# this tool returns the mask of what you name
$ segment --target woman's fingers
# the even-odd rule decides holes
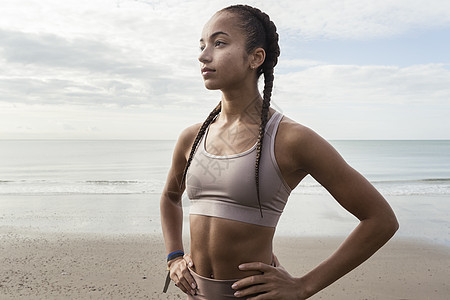
[[[239,269],[242,271],[258,271],[262,273],[267,272],[271,270],[272,266],[269,265],[261,262],[254,262],[250,263],[246,263],[239,265]]]
[[[192,294],[189,288],[189,286],[186,281],[184,281],[182,277],[177,274],[173,273],[175,274],[171,274],[170,278],[174,281],[175,285],[185,293],[188,294]]]
[[[238,297],[245,296],[257,293],[262,292],[261,288],[264,288],[260,285],[265,282],[264,277],[264,275],[254,275],[242,279],[233,284],[232,287],[233,289],[238,290],[234,295]]]
[[[196,283],[190,272],[188,271],[185,277],[189,283],[191,288],[192,288],[194,291],[197,287]],[[183,257],[188,267],[191,268],[194,266],[191,256],[189,254],[185,254],[184,257]]]
[[[275,267],[279,267],[281,265],[277,257],[273,252],[272,255],[272,265]]]
[[[267,287],[263,285],[259,284],[255,285],[253,285],[241,290],[236,291],[234,294],[234,296],[238,298],[252,296],[256,296],[262,293],[268,292],[267,291]]]
[[[235,291],[235,297],[255,300],[272,299],[300,299],[300,297],[304,292],[304,287],[300,279],[292,277],[283,267],[275,267],[262,263],[250,263],[239,266],[241,270],[261,271],[261,274],[249,276],[234,283],[232,287]],[[275,256],[274,262],[279,263]]]
[[[195,295],[196,283],[189,271],[187,267],[187,263],[185,259],[181,259],[171,264],[171,268],[170,275],[171,279],[174,281],[176,286],[181,289],[184,293],[188,294]]]
[[[189,272],[185,273],[184,274],[184,271],[182,275],[177,274],[178,282],[175,281],[176,285],[184,292],[188,294],[195,295],[195,288],[192,287],[192,283],[190,283],[187,277],[190,276]]]
[[[270,266],[266,264],[259,262],[255,262],[253,263],[249,263],[243,264],[239,266],[239,269],[243,271],[258,271],[262,273],[261,275],[255,275],[244,278],[236,282],[232,285],[232,288],[236,290],[240,290],[248,287],[260,284],[265,282],[265,277],[264,275],[271,271],[273,267]]]
[[[182,278],[186,283],[185,287],[186,286],[190,289],[193,294],[195,294],[195,289],[197,288],[196,283],[194,279],[188,269],[187,268],[182,271]]]
[[[185,254],[184,257],[183,257],[189,267],[192,268],[194,266],[191,256],[189,254]]]

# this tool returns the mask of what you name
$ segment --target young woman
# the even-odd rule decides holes
[[[216,13],[205,26],[200,41],[200,56],[201,72],[207,89],[221,90],[221,101],[210,114],[204,123],[191,126],[182,132],[174,150],[173,159],[161,200],[161,217],[171,279],[191,299],[232,299],[241,297],[255,299],[305,299],[329,285],[366,260],[393,236],[398,227],[396,217],[386,201],[363,176],[349,166],[329,144],[312,130],[289,119],[270,107],[270,101],[274,77],[274,69],[279,55],[278,36],[275,25],[264,12],[248,6],[238,5],[228,7]],[[322,184],[341,205],[360,220],[359,224],[332,256],[300,278],[294,278],[280,265],[272,252],[272,241],[277,223],[291,192],[308,173]],[[184,255],[182,236],[183,214],[181,200],[185,187],[191,201],[190,214],[190,254]],[[258,77],[264,75],[264,89],[262,98],[258,90]]]

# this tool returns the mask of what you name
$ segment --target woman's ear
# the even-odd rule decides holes
[[[265,51],[263,48],[257,48],[251,53],[250,58],[250,68],[252,69],[256,69],[264,63],[265,57],[266,56]]]

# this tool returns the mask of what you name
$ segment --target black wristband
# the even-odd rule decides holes
[[[168,262],[174,259],[179,257],[183,257],[184,256],[184,252],[182,251],[176,251],[171,253],[170,253],[167,258],[167,262]]]

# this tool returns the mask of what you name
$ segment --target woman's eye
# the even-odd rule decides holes
[[[218,47],[225,44],[225,42],[221,41],[215,41],[214,44],[215,47]],[[206,47],[205,45],[201,45],[199,48],[200,51],[203,51]]]

